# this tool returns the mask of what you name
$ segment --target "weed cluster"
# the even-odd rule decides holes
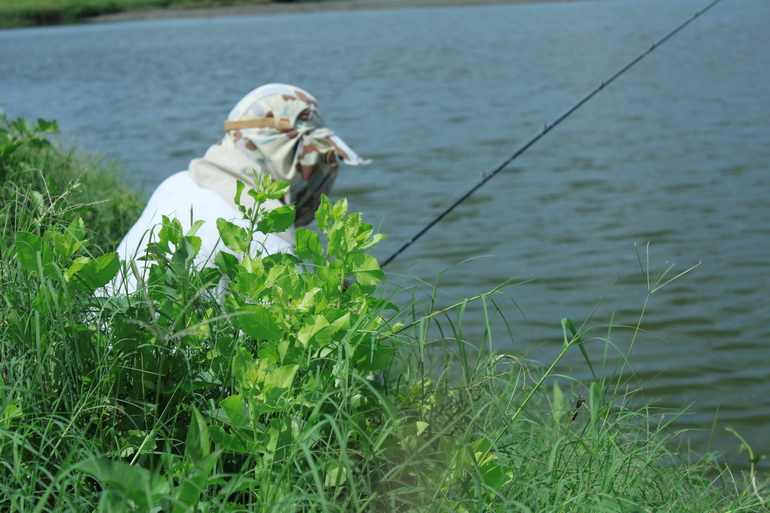
[[[414,316],[382,294],[383,273],[369,251],[381,238],[358,214],[348,214],[345,199],[334,203],[325,198],[316,214],[317,231],[298,229],[296,255],[264,255],[252,242],[254,232],[281,232],[294,221],[291,207],[268,211],[259,208],[266,199],[282,197],[286,184],[263,181],[258,190],[238,191],[253,196],[255,208],[240,207],[249,229],[219,220],[222,248],[202,270],[193,265],[200,247],[195,226],[185,234],[177,220],[165,218],[152,239],[143,268],[118,261],[112,234],[100,240],[97,232],[127,229],[125,211],[86,220],[94,208],[116,208],[77,200],[86,175],[56,186],[50,164],[64,156],[44,138],[56,125],[41,121],[36,125],[1,119],[2,244],[0,260],[0,511],[228,511],[398,511],[462,512],[513,511],[760,511],[767,502],[767,484],[739,485],[724,470],[707,479],[715,465],[676,462],[665,425],[650,426],[651,412],[632,408],[617,382],[597,378],[575,407],[556,384],[544,389],[552,368],[541,372],[511,355],[484,354],[460,337],[457,323],[448,322],[455,335],[432,339],[430,328],[452,314],[451,309]],[[564,350],[583,349],[589,331],[564,320]],[[136,292],[122,293],[117,284],[127,275],[138,283]],[[455,351],[438,350],[450,338],[457,339]],[[713,485],[720,480],[734,488]]]

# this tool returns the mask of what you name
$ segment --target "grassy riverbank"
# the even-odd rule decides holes
[[[462,334],[462,316],[467,308],[481,307],[491,316],[505,315],[495,307],[498,294],[516,295],[520,289],[507,285],[446,309],[393,305],[382,272],[368,251],[380,239],[357,214],[348,215],[344,201],[323,204],[317,217],[319,232],[299,231],[297,253],[314,271],[300,273],[293,257],[247,257],[240,261],[221,253],[212,268],[200,273],[190,266],[197,243],[194,235],[181,233],[172,219],[166,222],[153,249],[152,267],[139,294],[109,298],[101,287],[123,269],[110,251],[141,209],[142,200],[125,186],[116,170],[105,169],[98,161],[45,143],[55,124],[0,121],[0,180],[2,184],[0,278],[0,511],[400,512],[596,512],[768,511],[768,481],[754,470],[740,476],[717,464],[712,454],[698,459],[677,445],[682,441],[667,426],[678,412],[662,412],[634,401],[634,382],[619,369],[598,373],[587,383],[553,378],[553,366],[537,366],[517,354],[496,354],[488,341],[467,341]],[[596,347],[610,350],[617,333],[635,336],[637,328],[578,325],[564,319],[562,353],[591,354]],[[226,245],[237,253],[250,254],[249,233],[223,223],[219,228]],[[259,230],[281,230],[288,212],[252,217]],[[279,185],[265,184],[257,199],[284,194]],[[225,276],[229,281],[227,298],[220,299],[218,286]],[[345,276],[355,284],[343,287]]]
[[[101,15],[148,9],[185,8],[199,8],[203,9],[228,5],[259,4],[269,3],[271,0],[0,0],[0,28],[39,25],[47,25],[78,22]]]
[[[231,16],[250,16],[330,11],[471,6],[559,1],[566,2],[576,0],[394,0],[372,1],[338,0],[121,0],[0,0],[0,28],[82,22],[114,22],[144,19]]]

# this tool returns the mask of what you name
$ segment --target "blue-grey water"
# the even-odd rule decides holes
[[[631,348],[626,374],[644,401],[662,407],[688,410],[672,427],[694,429],[685,436],[696,453],[718,450],[729,460],[745,465],[746,453],[738,454],[739,441],[724,429],[732,426],[761,454],[770,454],[770,131],[770,4],[765,0],[725,0],[635,66],[508,167],[390,265],[396,283],[409,280],[404,273],[440,287],[436,303],[440,308],[486,291],[511,278],[531,281],[489,298],[501,309],[492,322],[492,346],[501,352],[521,352],[548,364],[562,344],[561,318],[592,324],[587,348],[597,363],[603,358],[606,338],[614,344],[606,361],[610,369]],[[375,253],[384,259],[450,202],[599,83],[706,4],[699,0],[609,0],[564,3],[338,12],[252,17],[146,21],[0,31],[0,101],[9,115],[59,120],[64,135],[85,148],[119,159],[132,181],[149,191],[166,176],[183,168],[221,136],[222,120],[243,94],[264,82],[281,81],[303,86],[319,97],[327,122],[363,156],[375,160],[369,168],[345,170],[334,193],[390,237]],[[673,265],[663,281],[699,263],[697,268],[652,294],[632,349],[632,327],[637,324],[649,294],[640,263],[648,265],[653,276]],[[483,304],[474,302],[464,313],[464,335],[477,344],[487,344]],[[578,351],[566,358],[558,370],[589,383],[592,378]]]

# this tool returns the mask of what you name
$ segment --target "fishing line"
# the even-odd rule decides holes
[[[466,192],[457,199],[398,249],[380,264],[380,267],[384,267],[410,246],[429,230],[468,198],[477,190],[506,167],[513,161],[520,156],[542,138],[610,84],[629,70],[644,58],[666,42],[681,30],[722,0],[715,0],[704,8],[693,15],[671,31],[621,68],[611,76],[573,105],[551,124],[545,124],[542,130],[528,141],[511,155],[490,171],[482,174],[482,178]]]

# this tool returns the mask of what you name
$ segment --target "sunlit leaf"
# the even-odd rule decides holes
[[[337,487],[342,485],[346,483],[347,477],[347,468],[340,464],[337,464],[328,469],[326,473],[325,472],[324,485],[326,487]]]
[[[280,181],[276,181],[271,183],[268,187],[267,192],[267,197],[271,199],[281,199],[289,192],[290,186],[289,182]]]
[[[229,221],[219,218],[217,221],[217,227],[222,241],[226,247],[236,253],[243,254],[247,253],[250,240],[248,230]]]
[[[116,276],[120,268],[120,263],[118,254],[113,252],[103,255],[84,264],[70,279],[71,286],[76,290],[94,290],[107,284]]]
[[[273,315],[267,307],[259,305],[247,305],[242,311],[238,313],[237,320],[239,327],[251,337],[257,340],[277,340],[281,338],[283,334],[276,321]]]
[[[364,253],[356,253],[349,256],[350,271],[362,285],[375,285],[381,280],[384,275],[375,257]]]
[[[299,367],[296,365],[291,365],[289,366],[281,366],[274,369],[268,373],[264,381],[265,387],[273,387],[287,389],[291,387],[294,381],[297,371]]]
[[[266,212],[258,224],[258,230],[265,234],[272,233],[279,233],[284,231],[293,225],[295,218],[295,211],[293,206],[284,205],[273,210]]]
[[[314,315],[307,321],[304,324],[297,334],[297,341],[304,347],[310,347],[312,342],[313,347],[321,347],[327,344],[331,341],[331,336],[336,329],[335,328],[327,329],[330,325],[329,321],[322,315]]]
[[[241,394],[237,394],[229,397],[220,402],[220,407],[224,410],[231,425],[235,427],[248,427],[250,424],[249,416],[245,408]]]
[[[319,235],[315,232],[311,230],[301,228],[296,230],[295,235],[296,242],[295,253],[299,258],[305,259],[313,261],[316,265],[320,265],[323,259],[324,254]]]

